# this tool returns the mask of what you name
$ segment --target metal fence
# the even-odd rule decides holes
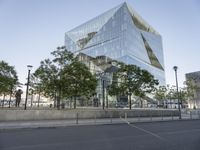
[[[98,118],[96,114],[94,112],[93,117],[94,118],[86,119],[81,118],[81,113],[77,112],[74,119],[64,120],[63,121],[63,125],[68,124],[78,125],[82,125],[89,124],[87,125],[94,124],[117,124],[126,123],[130,124],[131,123],[144,122],[148,122],[165,121],[171,121],[180,120],[179,118],[179,116],[171,114],[171,116],[165,116],[161,114],[160,116],[154,117],[151,115],[147,117],[143,117],[139,115],[136,117],[129,117],[127,113],[122,113],[117,117],[113,117],[113,114],[111,113],[109,114],[110,116],[106,118]],[[194,110],[183,110],[182,113],[182,118],[181,120],[191,120],[200,119],[200,110],[192,111]]]

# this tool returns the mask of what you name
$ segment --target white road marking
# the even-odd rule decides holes
[[[128,124],[129,126],[137,129],[149,134],[161,140],[166,140],[164,138],[150,131],[144,129],[136,126],[132,124],[128,121],[127,120],[120,117],[120,119]]]

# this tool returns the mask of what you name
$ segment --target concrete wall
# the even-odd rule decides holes
[[[160,116],[178,116],[179,113],[178,110],[157,109],[134,109],[132,110],[115,109],[111,110],[0,110],[0,121],[7,121],[26,120],[42,120],[61,119],[75,119],[78,113],[78,118],[82,119],[97,118],[106,118],[113,117],[115,118],[124,117],[126,112],[128,118],[129,117],[148,117],[153,116],[151,117]]]

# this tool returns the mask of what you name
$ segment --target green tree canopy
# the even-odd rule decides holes
[[[6,94],[6,95],[14,90],[19,83],[18,82],[18,78],[17,73],[14,68],[14,67],[9,65],[8,63],[4,61],[0,61],[0,95],[2,94]]]
[[[64,92],[65,90],[64,95],[67,97],[71,96],[75,98],[74,104],[74,108],[76,108],[76,97],[79,96],[84,96],[88,97],[92,96],[96,89],[97,83],[97,81],[96,76],[92,75],[88,67],[84,64],[80,62],[75,60],[70,64],[69,65],[64,67],[62,74],[63,74],[62,79],[62,80],[67,81],[67,85],[63,87],[65,87]]]
[[[57,106],[59,107],[60,103],[60,99],[62,99],[68,97],[74,97],[75,99],[74,104],[74,108],[76,108],[76,97],[79,96],[87,96],[91,93],[96,89],[96,83],[97,85],[96,77],[93,75],[91,73],[85,64],[80,63],[75,56],[64,48],[58,48],[57,50],[52,52],[53,58],[52,60],[48,59],[41,61],[40,67],[35,71],[34,75],[40,82],[40,87],[47,96],[52,97],[56,97],[57,99]]]
[[[168,85],[166,86],[161,86],[157,89],[156,90],[154,96],[154,98],[158,101],[163,102],[167,100],[177,100],[179,97],[180,102],[181,100],[181,105],[186,102],[188,97],[190,94],[189,92],[188,94],[187,88],[179,88],[179,93],[177,93],[177,87],[173,85],[172,86]]]
[[[167,93],[167,89],[166,86],[159,86],[158,90],[157,88],[154,95],[154,98],[159,101],[164,101],[166,98]],[[170,95],[169,94],[169,96],[170,96]]]
[[[155,86],[158,85],[158,80],[154,79],[154,76],[149,73],[149,72],[138,67],[134,65],[128,65],[121,63],[120,62],[118,71],[114,73],[113,78],[114,80],[108,90],[110,95],[115,95],[113,94],[120,95],[129,95],[129,107],[131,110],[131,94],[134,94],[135,96],[144,97],[146,93],[150,93],[155,90]]]

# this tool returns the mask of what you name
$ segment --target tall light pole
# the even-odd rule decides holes
[[[128,89],[128,96],[129,108],[131,111],[132,106],[131,99],[131,94],[130,85],[129,86]],[[131,80],[130,75],[128,75],[128,85],[129,83],[130,84]]]
[[[33,66],[29,65],[27,65],[28,70],[28,74],[27,85],[26,92],[25,105],[24,110],[26,110],[27,100],[28,94],[29,84],[30,76],[30,72]]]
[[[173,67],[173,68],[175,72],[176,83],[177,93],[178,103],[179,115],[179,119],[181,119],[181,115],[180,102],[178,88],[178,84],[177,75],[177,71],[178,67],[176,66]]]
[[[104,111],[105,105],[105,81],[103,77],[102,79],[102,100],[103,98],[102,103],[102,107]]]
[[[102,90],[102,107],[104,111],[105,105],[105,78],[104,80],[105,76],[105,72],[97,72],[97,78],[98,76],[101,82]]]
[[[127,95],[129,108],[131,111],[132,106],[131,99],[131,91],[130,86],[131,80],[131,76],[129,72],[125,73],[124,74],[125,78],[127,78],[128,82],[128,90]]]
[[[101,74],[100,72],[100,78],[102,86],[102,107],[104,111],[105,105],[105,79],[104,81],[105,75],[104,77],[105,73],[106,72],[102,72]]]

